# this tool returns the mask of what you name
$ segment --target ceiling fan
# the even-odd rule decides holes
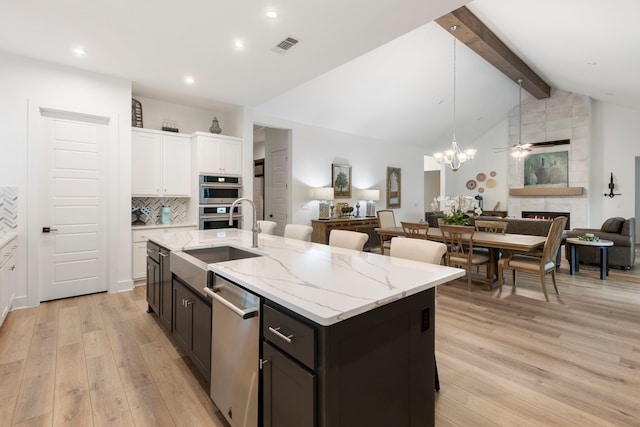
[[[530,152],[537,148],[545,148],[557,146],[570,144],[570,139],[561,139],[563,140],[546,141],[542,142],[526,143],[522,143],[514,144],[511,148],[507,147],[494,147],[495,153],[510,150],[514,152]]]

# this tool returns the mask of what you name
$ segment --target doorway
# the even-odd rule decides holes
[[[263,219],[276,222],[275,235],[283,235],[285,226],[290,220],[290,209],[291,167],[289,160],[289,155],[293,132],[289,129],[281,129],[258,125],[254,125],[254,161],[264,159],[263,171],[264,177],[260,178],[254,178],[254,200],[259,196],[256,191],[255,185],[263,184],[264,190],[263,194],[264,206]]]

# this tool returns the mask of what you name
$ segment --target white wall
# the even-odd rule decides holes
[[[426,149],[414,147],[403,147],[399,150],[396,144],[287,121],[282,119],[255,115],[250,123],[258,123],[265,126],[292,130],[292,143],[290,149],[290,161],[292,169],[292,188],[290,192],[291,208],[290,217],[292,223],[310,224],[311,219],[318,219],[318,202],[309,199],[309,188],[329,186],[331,181],[331,164],[336,163],[352,165],[353,198],[345,201],[353,205],[358,199],[359,189],[380,189],[381,200],[376,203],[376,210],[386,209],[386,167],[401,167],[402,193],[401,208],[395,210],[396,221],[407,220],[415,221],[424,216],[423,204],[424,157]],[[364,212],[364,203],[361,203],[361,216]]]
[[[635,216],[635,157],[640,155],[640,110],[627,108],[599,101],[593,101],[592,106],[593,119],[592,124],[592,147],[590,185],[592,192],[590,196],[590,226],[599,227],[605,219],[615,216],[621,216],[627,218]],[[608,185],[611,172],[614,176],[615,192],[622,194],[613,198],[604,197],[604,193],[609,193]]]
[[[116,181],[109,183],[108,205],[109,217],[109,237],[108,248],[110,261],[108,289],[113,292],[131,287],[130,186],[130,163],[131,89],[129,81],[76,70],[12,55],[0,53],[0,142],[0,185],[17,186],[19,192],[18,223],[18,285],[16,291],[16,307],[37,305],[39,300],[37,284],[37,258],[27,258],[27,237],[38,237],[33,230],[28,235],[29,192],[38,190],[28,186],[29,166],[28,157],[29,135],[28,111],[43,107],[65,111],[86,113],[110,118],[109,163],[110,175],[118,177]]]
[[[220,127],[222,128],[222,134],[232,136],[239,136],[230,118],[230,113],[214,111],[201,108],[182,105],[156,99],[138,96],[132,96],[142,104],[143,116],[143,127],[149,129],[161,130],[163,121],[171,122],[175,124],[181,133],[190,134],[197,131],[208,132],[214,117],[218,118]]]

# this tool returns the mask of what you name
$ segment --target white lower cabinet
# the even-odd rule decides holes
[[[16,239],[14,238],[5,244],[0,250],[0,326],[3,323],[8,313],[11,309],[15,298],[16,276],[16,252],[17,248]]]
[[[197,230],[197,225],[174,226],[168,227],[160,225],[156,227],[149,227],[142,229],[138,229],[132,230],[132,279],[135,281],[146,279],[146,252],[148,237],[150,233],[167,232],[171,232],[192,231]]]

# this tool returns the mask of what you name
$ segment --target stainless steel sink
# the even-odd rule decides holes
[[[207,264],[249,258],[262,256],[258,254],[240,249],[230,246],[219,246],[217,247],[213,247],[200,249],[184,250],[183,252],[200,260]]]
[[[210,248],[196,249],[190,249],[182,251],[170,251],[170,271],[177,276],[197,292],[206,297],[204,287],[213,287],[213,274],[207,270],[209,264],[262,256],[256,253],[247,251],[230,246],[219,246]]]

